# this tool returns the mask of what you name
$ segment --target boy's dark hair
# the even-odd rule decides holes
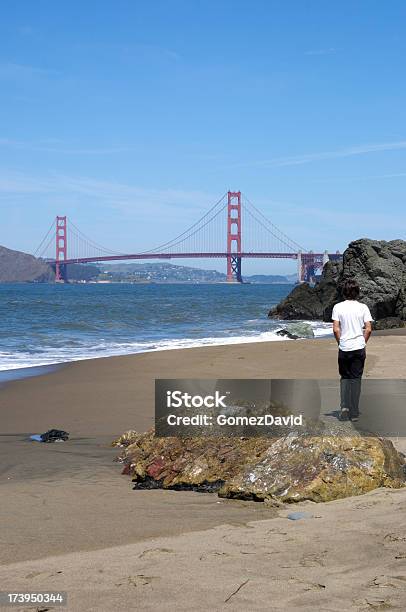
[[[349,279],[344,282],[344,283],[342,291],[345,299],[356,300],[359,296],[360,292],[360,288],[358,282],[353,279]]]

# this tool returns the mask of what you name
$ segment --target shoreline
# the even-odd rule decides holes
[[[26,366],[19,368],[12,368],[0,370],[0,387],[5,384],[17,380],[40,376],[51,373],[72,364],[101,360],[129,357],[134,357],[138,355],[175,351],[184,351],[196,349],[203,349],[217,347],[223,347],[280,342],[317,341],[333,340],[332,334],[324,334],[314,338],[299,338],[293,341],[283,337],[279,339],[268,340],[266,339],[261,340],[255,339],[242,342],[234,342],[214,344],[204,344],[187,347],[181,347],[150,349],[133,353],[125,353],[114,355],[101,355],[97,357],[82,357],[84,358],[45,364]],[[378,330],[373,332],[373,336],[406,336],[406,328],[396,328],[385,330]]]
[[[60,361],[56,361],[27,365],[27,364],[20,367],[11,367],[0,370],[0,380],[5,377],[8,372],[25,370],[29,371],[33,368],[43,368],[63,366],[65,364],[105,358],[131,356],[147,353],[153,353],[165,351],[184,350],[196,348],[201,348],[221,346],[234,346],[242,344],[277,342],[285,342],[291,340],[284,336],[278,336],[275,332],[277,329],[262,332],[254,336],[234,336],[206,337],[198,339],[192,339],[187,337],[178,339],[175,338],[158,341],[156,346],[152,343],[146,348],[134,350],[134,352],[100,353],[93,355],[76,356],[75,358]],[[332,337],[332,333],[322,333],[311,338],[299,338],[296,340],[320,340]],[[273,334],[271,338],[267,337],[266,334]],[[322,324],[324,322],[314,322]],[[285,327],[281,324],[281,328]]]
[[[101,355],[97,357],[86,357],[53,363],[27,366],[19,368],[13,368],[0,370],[0,386],[3,384],[23,379],[46,375],[73,364],[87,363],[95,361],[124,358],[133,358],[139,355],[158,353],[165,353],[175,351],[187,351],[197,349],[207,349],[215,347],[222,347],[237,346],[249,344],[260,344],[269,342],[291,342],[291,340],[282,336],[279,340],[255,340],[244,342],[210,344],[206,344],[183,347],[175,346],[172,348],[149,349],[132,353],[123,353],[115,355]],[[326,335],[311,339],[312,340],[322,340],[331,339],[331,337]],[[298,338],[295,342],[299,341],[310,340],[306,338]]]
[[[0,370],[0,387],[10,382],[40,376],[54,372],[71,362],[59,362],[59,363],[43,365],[36,365],[19,368],[14,368],[6,370]]]

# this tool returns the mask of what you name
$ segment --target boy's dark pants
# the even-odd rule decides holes
[[[359,401],[361,389],[361,383],[366,355],[366,348],[350,351],[343,351],[339,348],[338,361],[339,372],[341,377],[340,385],[341,397],[341,410],[348,409],[350,414],[350,418],[358,417],[359,413]]]

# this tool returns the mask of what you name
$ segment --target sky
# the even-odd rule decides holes
[[[131,253],[149,249],[178,235],[202,216],[227,190],[242,190],[261,212],[293,240],[313,251],[343,251],[350,241],[362,237],[385,239],[405,238],[406,152],[406,81],[404,77],[406,4],[403,0],[379,1],[225,0],[95,0],[61,2],[20,0],[3,4],[0,29],[0,245],[33,253],[57,214],[67,215],[84,233],[112,250]],[[243,273],[279,273],[295,271],[295,262],[256,260],[243,263]],[[224,271],[225,262],[212,260],[175,261]]]

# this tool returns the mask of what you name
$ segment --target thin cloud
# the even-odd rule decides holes
[[[13,62],[0,62],[0,78],[5,79],[29,79],[41,77],[47,77],[47,78],[61,74],[58,71],[25,64],[21,64]]]
[[[310,56],[318,56],[334,54],[337,50],[333,47],[329,47],[331,48],[327,48],[317,49],[305,51],[305,55]]]
[[[406,140],[401,141],[360,145],[332,151],[328,151],[316,153],[306,153],[301,155],[273,158],[266,160],[260,160],[239,164],[232,167],[247,167],[251,166],[262,167],[279,167],[301,165],[314,162],[340,158],[344,158],[372,153],[397,150],[402,150],[406,149]]]
[[[193,219],[199,210],[205,211],[218,197],[198,191],[175,189],[149,189],[129,184],[100,180],[89,177],[68,176],[64,175],[32,176],[19,172],[3,171],[0,175],[0,198],[7,200],[11,196],[22,197],[31,194],[43,194],[43,201],[56,197],[69,199],[73,197],[89,204],[102,204],[105,209],[119,211],[122,215],[151,217],[156,214],[164,213],[173,215],[173,209],[178,208],[180,218],[189,216]]]
[[[303,236],[303,225],[297,226],[297,219],[303,217],[317,219],[317,224],[306,228],[305,244],[318,248],[323,244],[323,250],[328,247],[323,243],[325,239],[331,246],[327,248],[334,251],[343,246],[343,236],[338,237],[339,242],[335,243],[336,237],[337,213],[334,208],[309,206],[285,201],[272,203],[272,210],[278,211],[277,220],[273,219],[277,226],[289,228],[289,235]],[[387,236],[397,237],[399,230],[399,223],[395,215],[389,215],[384,211],[385,207],[382,202],[381,212],[368,211],[368,222],[367,235],[372,238],[381,239]],[[347,227],[348,240],[344,238],[347,242],[361,237],[365,229],[365,211],[357,209],[349,204],[347,209],[340,209],[340,222],[343,227]],[[261,207],[264,211],[271,207],[263,202]],[[323,227],[323,232],[320,232],[320,227]]]
[[[341,182],[354,182],[361,181],[380,180],[398,178],[406,178],[406,172],[399,172],[397,173],[393,173],[370,175],[359,176],[345,177],[332,177],[316,179],[313,179],[313,182],[320,183]]]
[[[182,59],[180,54],[176,51],[172,49],[156,45],[148,44],[138,45],[138,48],[142,51],[146,52],[147,54],[159,57],[159,56],[173,60],[178,61]]]
[[[35,204],[36,220],[41,219],[45,230],[56,214],[65,214],[84,231],[88,232],[89,215],[93,215],[100,230],[100,236],[106,233],[106,228],[115,227],[115,233],[106,240],[100,237],[100,242],[108,244],[111,249],[122,252],[147,250],[167,240],[166,227],[172,227],[170,239],[196,221],[218,200],[219,196],[195,190],[169,189],[150,189],[129,184],[86,177],[58,175],[36,176],[4,170],[0,175],[0,209],[8,211],[15,201],[20,206],[23,201],[29,209]],[[134,235],[128,227],[133,227],[136,232],[136,246],[134,246]],[[155,219],[161,220],[157,231]]]
[[[93,53],[108,52],[110,56],[112,54],[123,60],[162,60],[178,61],[182,60],[182,55],[174,49],[154,44],[142,43],[137,44],[115,43],[108,43],[83,42],[74,44],[74,49],[83,52]]]
[[[55,146],[55,144],[39,143],[33,143],[5,138],[0,138],[0,146],[14,148],[20,150],[71,155],[104,155],[120,153],[133,151],[134,149],[128,147],[118,146],[114,147],[76,148],[71,148],[64,146]]]

